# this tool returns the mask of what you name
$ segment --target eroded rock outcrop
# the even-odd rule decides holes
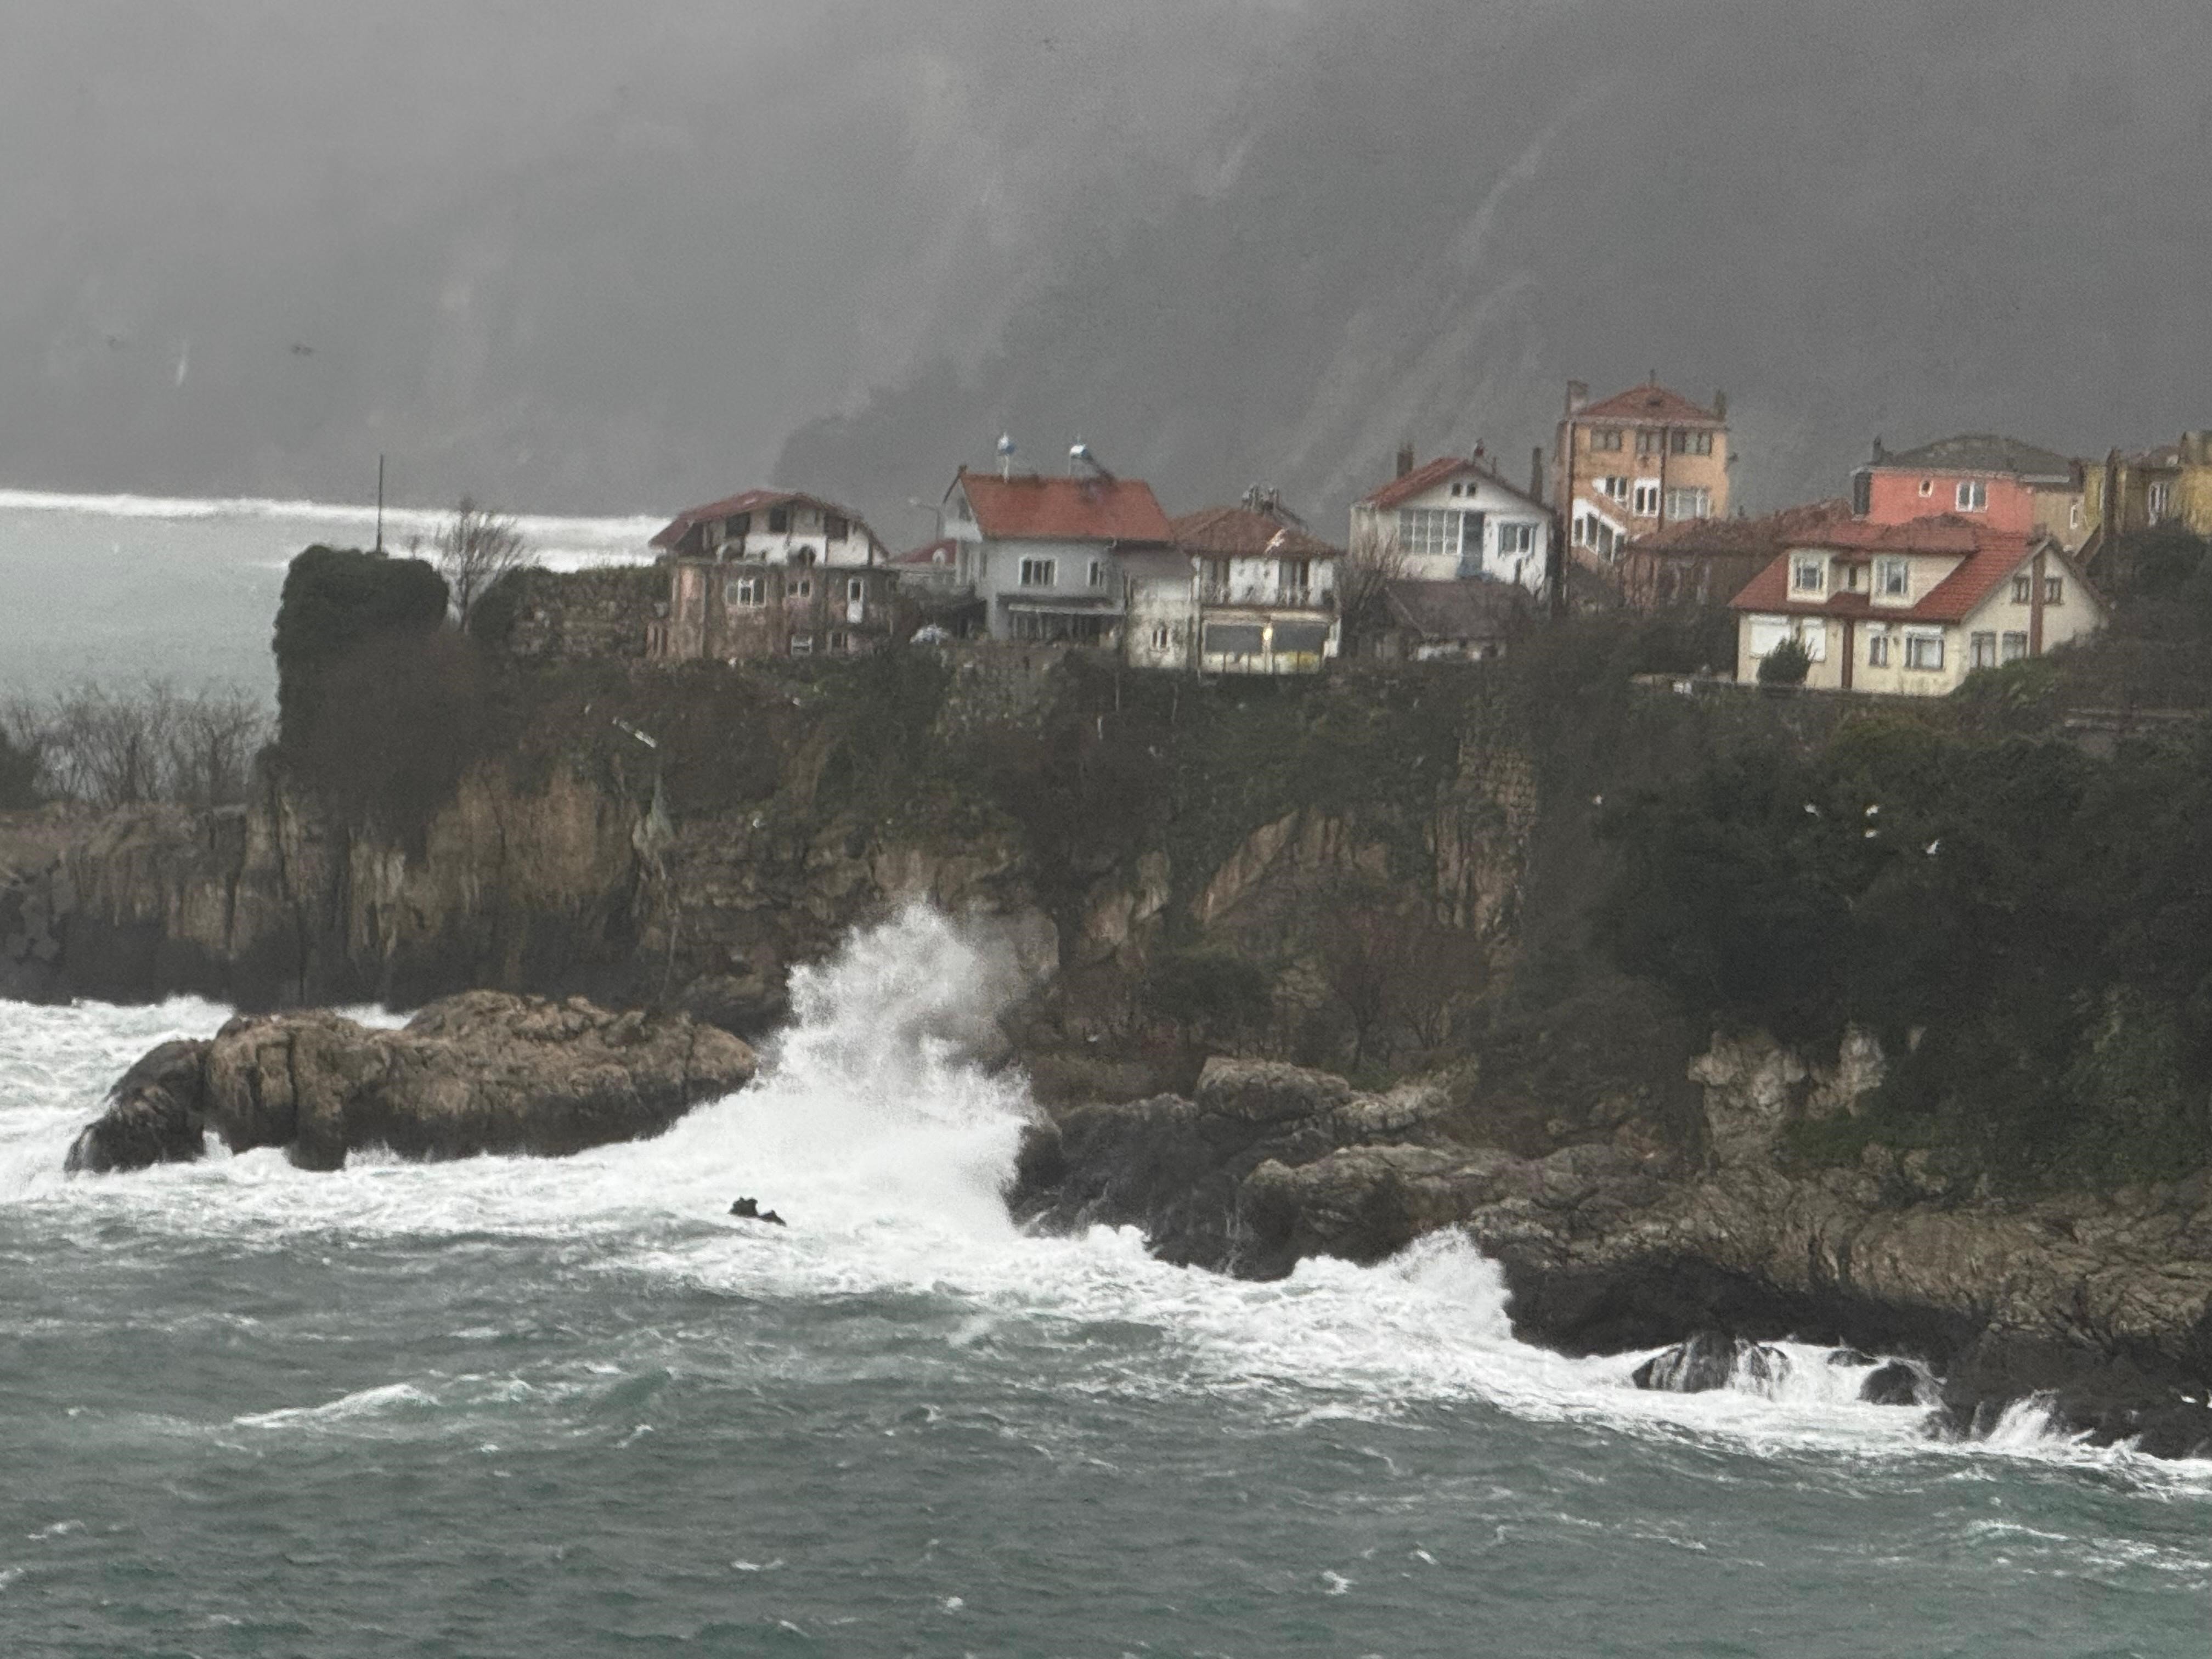
[[[118,1080],[106,1112],[78,1136],[67,1158],[71,1171],[102,1172],[197,1158],[210,1132],[236,1151],[280,1146],[302,1168],[338,1169],[352,1150],[381,1146],[408,1158],[440,1159],[490,1153],[558,1155],[660,1133],[693,1106],[743,1087],[755,1073],[754,1053],[735,1036],[677,1013],[607,1012],[578,998],[562,1002],[478,990],[432,1003],[398,1030],[368,1028],[327,1010],[232,1019],[210,1042],[164,1043]]]
[[[1832,1068],[1810,1069],[1770,1042],[1716,1042],[1692,1073],[1705,1089],[1705,1152],[1697,1159],[1644,1139],[1635,1126],[1533,1159],[1455,1142],[1433,1095],[1358,1096],[1339,1079],[1243,1061],[1212,1061],[1194,1097],[1073,1110],[1034,1143],[1013,1199],[1018,1212],[1057,1225],[1102,1220],[1144,1227],[1159,1255],[1255,1276],[1279,1275],[1308,1255],[1378,1261],[1428,1231],[1456,1226],[1505,1267],[1515,1326],[1526,1338],[1577,1353],[1682,1344],[1700,1331],[1724,1333],[1732,1365],[1740,1343],[1790,1336],[1921,1358],[1942,1375],[1941,1419],[1960,1434],[1985,1430],[2008,1403],[2043,1395],[2058,1424],[2107,1442],[2128,1437],[2170,1455],[2212,1449],[2212,1188],[2203,1174],[2154,1189],[2004,1202],[1960,1186],[1934,1164],[1875,1148],[1855,1167],[1796,1170],[1778,1153],[1778,1134],[1796,1115],[1849,1111],[1880,1080],[1880,1050],[1855,1037]],[[1918,1376],[1884,1378],[1885,1398],[1918,1400],[1931,1390]],[[1690,1352],[1676,1370],[1703,1375]]]

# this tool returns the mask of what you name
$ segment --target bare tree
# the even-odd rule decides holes
[[[1387,584],[1404,577],[1407,563],[1395,531],[1364,524],[1355,533],[1341,564],[1337,583],[1339,602],[1346,635],[1347,653],[1387,623]]]
[[[452,519],[439,531],[434,541],[439,570],[447,581],[458,621],[465,629],[476,603],[505,574],[533,563],[534,556],[512,519],[477,506],[470,497],[463,496]]]
[[[124,695],[85,684],[40,701],[17,696],[0,709],[0,730],[10,751],[35,758],[35,772],[27,792],[38,797],[106,808],[171,800],[198,808],[228,805],[245,799],[255,754],[270,735],[268,714],[260,705],[238,691],[209,690],[181,694],[158,679]]]

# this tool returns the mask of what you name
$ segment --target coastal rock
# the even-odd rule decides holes
[[[1789,1376],[1791,1362],[1780,1350],[1714,1330],[1704,1330],[1646,1361],[1631,1375],[1634,1385],[1640,1389],[1688,1394],[1725,1389],[1738,1382],[1753,1391],[1770,1392]]]
[[[1923,1374],[1908,1362],[1891,1359],[1877,1367],[1862,1382],[1859,1398],[1865,1403],[1890,1406],[1909,1406],[1921,1403]]]
[[[118,1084],[106,1112],[77,1138],[68,1167],[91,1173],[198,1158],[204,1133],[216,1133],[234,1151],[281,1146],[301,1168],[338,1169],[352,1150],[379,1146],[406,1158],[441,1159],[489,1153],[558,1155],[660,1133],[691,1107],[744,1086],[756,1070],[753,1052],[736,1037],[679,1014],[607,1012],[578,998],[562,1002],[479,990],[430,1004],[398,1030],[371,1029],[325,1010],[233,1019],[209,1043],[167,1043],[140,1061]]]

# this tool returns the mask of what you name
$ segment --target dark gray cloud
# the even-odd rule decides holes
[[[2212,131],[2212,50],[2193,0],[2030,6],[2010,0],[1395,0],[854,1],[820,5],[535,1],[14,3],[0,73],[0,482],[70,488],[359,495],[380,447],[410,496],[477,493],[545,508],[650,509],[775,476],[856,499],[897,539],[923,527],[906,509],[1008,425],[1043,460],[1079,433],[1182,508],[1267,480],[1331,515],[1406,437],[1431,450],[1485,441],[1520,459],[1548,434],[1565,377],[1624,384],[1650,368],[1695,394],[1727,386],[1743,428],[1743,494],[1759,503],[1832,489],[1875,433],[1898,443],[1982,424],[2080,451],[2210,423],[2204,327],[2212,302],[2212,201],[2200,185]]]

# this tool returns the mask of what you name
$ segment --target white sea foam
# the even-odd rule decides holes
[[[1252,1284],[1153,1261],[1133,1230],[1098,1228],[1080,1237],[1030,1237],[1012,1224],[1000,1198],[1030,1106],[1019,1077],[985,1072],[966,1053],[1015,979],[1000,950],[940,915],[919,908],[852,939],[835,959],[793,976],[795,1020],[750,1089],[691,1113],[662,1138],[558,1159],[481,1158],[428,1165],[357,1160],[337,1174],[301,1173],[269,1150],[120,1176],[64,1180],[61,1155],[112,1077],[155,1040],[211,1031],[223,1011],[209,1004],[0,1010],[0,1200],[196,1237],[238,1235],[252,1241],[509,1237],[586,1244],[585,1270],[690,1283],[713,1291],[775,1300],[911,1293],[945,1307],[947,1345],[1024,1344],[1085,1356],[1072,1387],[1144,1397],[1199,1392],[1288,1420],[1382,1418],[1437,1402],[1480,1401],[1523,1417],[1582,1421],[1656,1437],[1854,1456],[1976,1457],[1980,1449],[1930,1443],[1917,1411],[1859,1403],[1864,1366],[1827,1364],[1827,1350],[1784,1344],[1787,1370],[1765,1382],[1688,1395],[1636,1390],[1627,1379],[1644,1355],[1570,1359],[1514,1339],[1501,1271],[1458,1234],[1437,1233],[1376,1267],[1317,1258],[1278,1283]],[[409,1377],[333,1402],[307,1402],[249,1419],[254,1427],[328,1426],[415,1406],[407,1389],[482,1408],[497,1395],[449,1379]],[[2033,1412],[2021,1407],[1990,1443],[2008,1456],[2112,1459],[2030,1431]],[[788,1229],[732,1220],[724,1213],[739,1194],[781,1212]]]

